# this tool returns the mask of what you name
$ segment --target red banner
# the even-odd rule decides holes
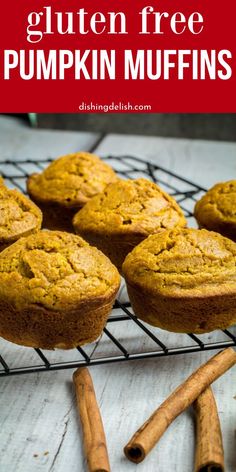
[[[236,112],[236,77],[235,56],[236,52],[235,29],[236,8],[234,0],[227,0],[221,3],[211,0],[205,1],[171,0],[124,2],[117,0],[110,2],[100,1],[53,0],[8,0],[2,7],[0,22],[1,48],[0,53],[0,87],[1,99],[0,112],[38,112],[111,113],[192,112]]]

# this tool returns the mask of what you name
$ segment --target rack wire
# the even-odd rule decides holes
[[[201,351],[222,349],[231,346],[236,346],[236,335],[235,328],[230,328],[230,330],[218,331],[202,335],[169,333],[160,329],[152,327],[136,318],[130,305],[125,287],[124,281],[101,338],[96,342],[89,345],[66,351],[59,350],[49,351],[18,346],[0,339],[0,376],[4,376],[46,371],[50,371],[116,362],[191,353]],[[104,160],[109,162],[116,172],[124,178],[132,179],[142,177],[146,178],[158,184],[171,195],[175,198],[182,208],[190,226],[197,226],[193,216],[193,208],[195,203],[206,190],[199,185],[171,171],[135,156],[105,156]],[[26,178],[34,172],[41,172],[53,159],[40,160],[28,160],[6,161],[0,163],[0,174],[5,179],[5,183],[11,188],[17,188],[26,194]]]

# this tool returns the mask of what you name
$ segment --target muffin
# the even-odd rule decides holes
[[[120,278],[117,270],[105,255],[76,235],[60,232],[53,232],[45,230],[21,239],[3,251],[0,255],[0,336],[15,343],[36,348],[50,349],[57,348],[67,349],[93,341],[99,336],[105,324],[112,307],[120,282]]]
[[[236,180],[232,180],[227,182],[215,184],[195,205],[194,215],[198,222],[200,227],[215,231],[231,239],[236,242]]]
[[[35,204],[17,190],[11,190],[4,186],[3,179],[0,179],[0,251],[1,251],[21,237],[29,235],[36,232],[41,228],[42,220],[42,214]]]
[[[145,179],[141,178],[136,180],[121,180],[108,186],[104,192],[94,197],[85,205],[83,209],[76,214],[73,220],[75,231],[106,254],[121,272],[122,264],[126,256],[135,246],[152,233],[157,233],[167,228],[173,228],[176,226],[185,226],[186,222],[184,217],[182,211],[174,199],[162,190],[155,184]]]
[[[224,329],[236,322],[236,244],[218,233],[194,229],[177,229],[150,236],[133,250],[127,257],[123,265],[123,271],[132,307],[137,317],[150,324],[169,331],[185,333],[203,333],[218,329]]]
[[[54,161],[40,174],[35,173],[28,178],[27,185],[28,192],[33,201],[42,209],[43,215],[43,225],[45,228],[58,230],[73,231],[72,220],[73,215],[92,197],[103,190],[108,183],[116,181],[118,178],[112,168],[94,155],[86,152],[80,152],[61,157]]]

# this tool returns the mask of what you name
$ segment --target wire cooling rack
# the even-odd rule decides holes
[[[219,349],[231,346],[236,346],[236,333],[233,327],[229,330],[217,331],[202,335],[170,333],[150,326],[136,318],[131,308],[126,291],[124,281],[106,326],[100,339],[94,343],[68,351],[57,350],[51,351],[21,347],[0,339],[0,376],[74,368],[85,365],[92,365],[181,354],[185,354],[199,351]],[[204,188],[166,169],[134,156],[108,156],[104,158],[122,177],[131,179],[144,177],[158,184],[176,199],[182,208],[190,226],[196,226],[193,216],[193,208],[196,201],[205,192]],[[0,174],[5,179],[5,183],[11,188],[17,188],[26,194],[26,178],[34,172],[40,172],[50,163],[51,159],[38,161],[28,160],[7,161],[0,163]]]

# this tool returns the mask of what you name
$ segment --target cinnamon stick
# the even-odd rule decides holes
[[[85,455],[87,460],[88,470],[91,472],[110,472],[110,467],[106,444],[106,440],[101,417],[93,385],[92,379],[87,368],[79,368],[74,372],[73,377],[76,393],[77,406],[81,421],[83,432],[83,439]]]
[[[236,353],[233,348],[228,348],[209,359],[206,363],[202,365],[175,390],[160,406],[134,435],[125,447],[124,452],[128,459],[136,463],[141,462],[155,445],[168,427],[178,415],[193,403],[196,399],[208,386],[236,363]]]
[[[195,472],[224,472],[224,455],[221,430],[217,408],[214,396],[211,387],[208,387],[196,400],[193,405],[196,412],[196,430],[197,434],[196,443],[195,466]]]

